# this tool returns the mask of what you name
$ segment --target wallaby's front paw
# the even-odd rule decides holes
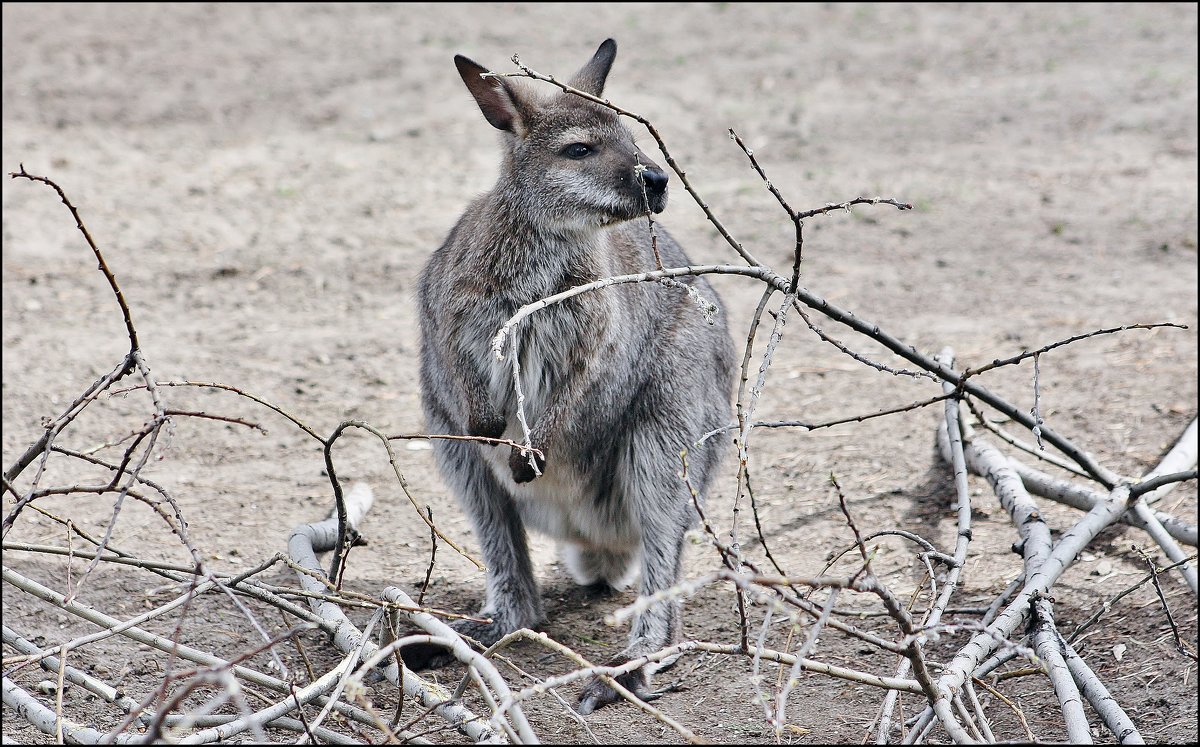
[[[622,696],[600,677],[592,677],[581,693],[577,710],[582,715],[587,715],[597,709],[621,700]],[[648,678],[643,668],[615,677],[616,681],[645,703],[658,698],[659,694],[650,690]],[[614,666],[624,662],[615,660],[608,665]]]
[[[515,448],[510,456],[509,465],[512,472],[513,480],[518,484],[532,481],[545,469],[545,459],[534,454],[524,453]],[[537,467],[536,473],[531,465],[531,456]]]
[[[497,414],[493,414],[478,418],[472,417],[468,424],[468,435],[487,438],[498,439],[502,438],[507,426],[507,422],[505,418]]]

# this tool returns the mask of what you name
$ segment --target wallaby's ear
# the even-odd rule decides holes
[[[487,121],[498,129],[520,134],[525,130],[525,124],[522,117],[520,101],[516,91],[499,78],[480,76],[490,71],[466,57],[457,54],[454,58],[455,65],[467,88],[475,99]]]
[[[574,75],[569,84],[573,87],[598,97],[602,95],[605,83],[616,54],[616,42],[610,38],[602,43],[590,61]]]

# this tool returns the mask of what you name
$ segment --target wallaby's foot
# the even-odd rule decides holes
[[[514,482],[519,484],[529,482],[536,478],[540,472],[544,472],[545,466],[545,459],[534,454],[523,454],[519,449],[514,449],[509,460],[509,464]],[[530,463],[531,457],[538,464],[536,473]]]
[[[581,587],[583,593],[586,598],[608,598],[620,593],[621,589],[616,588],[606,580],[602,579]]]
[[[448,648],[429,643],[416,643],[400,648],[399,653],[407,668],[414,671],[440,668],[452,663],[457,660]],[[470,642],[486,647],[502,638],[504,634],[496,623],[482,623],[471,620],[460,620],[453,623],[451,627]],[[426,634],[425,630],[410,630],[404,636]]]
[[[581,715],[587,715],[600,708],[624,699],[609,684],[599,677],[592,677],[581,693],[577,709]],[[660,694],[650,690],[648,676],[643,668],[615,677],[616,681],[645,703],[660,697]],[[617,666],[627,660],[623,657],[619,657],[609,662],[609,666]]]
[[[416,643],[402,648],[398,651],[407,669],[414,671],[419,671],[444,667],[456,660],[447,648],[428,643]],[[410,631],[409,634],[415,634],[419,631]]]

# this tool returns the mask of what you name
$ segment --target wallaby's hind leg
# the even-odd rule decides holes
[[[638,569],[636,550],[623,551],[609,551],[586,547],[572,542],[564,542],[562,554],[564,562],[574,581],[581,586],[591,586],[603,583],[618,591],[624,590],[631,582]]]
[[[493,619],[491,625],[462,619],[451,624],[457,631],[489,646],[514,630],[534,627],[543,620],[543,610],[527,548],[526,531],[510,495],[500,485],[479,453],[475,444],[453,441],[439,441],[435,447],[442,471],[472,520],[487,569],[485,604],[478,616]],[[409,668],[418,669],[448,663],[447,653],[440,648],[419,644],[402,649],[402,655]],[[452,432],[436,423],[431,425],[433,432]]]
[[[671,461],[681,450],[674,443],[679,435],[653,428],[654,424],[632,434],[629,459],[655,460],[634,465],[624,472],[632,477],[626,495],[633,505],[642,533],[640,596],[647,597],[669,589],[680,580],[685,534],[693,519],[694,511],[691,495],[677,473],[679,468]],[[682,604],[677,598],[656,603],[635,617],[628,646],[607,664],[618,665],[661,649],[680,639]],[[621,697],[600,678],[594,678],[585,687],[580,698],[579,713],[586,714]],[[645,701],[655,697],[650,691],[647,667],[617,677],[618,682]],[[705,488],[714,444],[706,447],[708,452],[692,455],[689,471],[694,486],[701,491]]]
[[[679,574],[685,528],[678,523],[674,526],[660,526],[661,531],[648,530],[644,538],[644,553],[641,565],[642,576],[640,591],[641,596],[649,596],[669,588],[676,583]],[[619,665],[658,650],[678,640],[681,632],[681,603],[678,599],[659,602],[635,617],[628,647],[606,663],[611,666]],[[620,696],[607,684],[599,678],[593,678],[585,687],[580,697],[578,711],[585,715],[598,708],[618,700]],[[655,696],[649,689],[648,672],[643,668],[617,677],[619,683],[643,700],[650,700]]]

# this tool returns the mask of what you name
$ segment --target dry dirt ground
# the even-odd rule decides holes
[[[792,205],[802,209],[866,194],[911,201],[913,212],[870,206],[807,221],[804,285],[927,352],[949,345],[968,366],[1090,330],[1139,322],[1179,322],[1192,329],[1138,330],[1086,340],[1041,358],[1041,404],[1046,420],[1120,474],[1141,475],[1177,437],[1197,411],[1197,9],[1190,5],[398,5],[60,5],[3,4],[3,169],[49,175],[69,192],[118,277],[157,378],[233,384],[281,406],[325,434],[346,418],[365,419],[387,433],[420,433],[415,275],[470,198],[495,180],[499,145],[450,63],[457,51],[504,71],[513,52],[539,71],[570,75],[610,35],[620,48],[606,94],[652,120],[713,210],[762,261],[789,268],[793,228],[726,133],[736,127]],[[835,472],[863,532],[905,527],[949,551],[955,540],[952,484],[932,445],[939,407],[834,429],[755,431],[751,463],[768,544],[789,573],[813,574],[851,539],[827,477]],[[71,218],[47,187],[6,177],[3,186],[3,464],[10,465],[52,418],[126,352],[120,314]],[[332,502],[318,444],[277,415],[231,394],[170,389],[168,405],[261,422],[267,436],[234,424],[178,418],[145,472],[178,496],[197,544],[217,570],[247,569],[282,549],[291,526],[323,516]],[[1176,650],[1162,609],[1148,585],[1120,602],[1079,646],[1150,741],[1196,741],[1196,664]],[[763,394],[762,417],[825,420],[911,402],[937,393],[936,384],[876,372],[821,341],[796,320],[789,325]],[[346,587],[372,595],[390,583],[417,589],[429,563],[428,531],[396,486],[381,447],[354,433],[335,450],[340,474],[372,483],[379,498],[363,528],[371,544],[351,554]],[[772,741],[745,658],[685,660],[683,683],[656,703],[703,737],[721,742]],[[593,600],[574,588],[548,540],[533,540],[551,635],[599,661],[620,648],[627,632],[602,620],[634,595]],[[808,673],[792,696],[784,742],[860,741],[878,711],[879,691]],[[1130,545],[1153,546],[1138,530],[1108,529],[1055,588],[1057,620],[1066,632],[1145,571]],[[1019,571],[1014,531],[984,481],[971,478],[978,509],[958,609],[985,606]],[[80,600],[123,618],[168,600],[177,588],[147,573],[105,564],[83,583]],[[71,661],[144,698],[154,686],[164,657],[112,639],[72,654]],[[471,549],[475,542],[426,451],[398,445],[399,461],[413,493],[449,535]],[[227,655],[248,649],[256,636],[225,598],[204,598],[181,624],[188,643]],[[82,450],[125,436],[151,412],[142,394],[99,400],[69,430],[63,445]],[[3,622],[48,646],[95,629],[4,585]],[[700,263],[737,259],[674,180],[672,204],[660,219]],[[185,562],[187,554],[158,518],[136,503],[122,510],[112,543],[142,557]],[[441,546],[428,601],[471,613],[483,591],[483,574]],[[736,643],[737,617],[730,589],[709,587],[688,603],[685,636]],[[1047,680],[1028,676],[1000,683],[1041,741],[1066,739]],[[625,704],[586,719],[598,741],[670,742],[678,735]],[[889,674],[894,658],[827,633],[814,655],[832,663]],[[37,505],[97,534],[113,512],[107,497],[49,497]],[[908,545],[880,540],[877,570],[902,595],[923,580]],[[716,278],[740,345],[761,289],[747,279]],[[553,699],[532,707],[536,729],[547,742],[589,739]],[[1025,409],[1033,405],[1029,362],[986,375],[983,382]],[[62,590],[65,560],[5,550],[4,564]],[[120,721],[114,710],[73,687],[64,696],[67,715],[105,730]],[[65,545],[63,527],[26,510],[4,540]],[[1176,575],[1163,587],[1186,642],[1196,642],[1196,601]],[[733,468],[708,497],[712,521],[725,532],[733,525]],[[688,578],[719,567],[717,552],[697,533],[686,558]],[[1001,738],[1026,738],[1010,709],[989,695],[987,709]],[[817,315],[814,320],[862,353],[895,364],[880,348]],[[523,645],[515,659],[534,673],[562,671],[563,662]],[[1196,521],[1195,484],[1173,491],[1164,508]],[[4,709],[5,741],[49,741]],[[56,458],[47,479],[58,485],[96,477]],[[1064,531],[1079,513],[1044,505],[1051,527]],[[745,509],[739,527],[752,558],[763,558]],[[313,634],[303,640],[318,664],[334,660]],[[29,689],[47,674],[21,671],[15,678]],[[377,707],[390,713],[394,695],[381,687]],[[284,629],[278,614],[259,611],[274,633]],[[290,571],[277,568],[266,579],[290,584]],[[149,626],[170,633],[177,617]],[[890,632],[884,618],[861,623]],[[285,661],[304,671],[292,647]]]

